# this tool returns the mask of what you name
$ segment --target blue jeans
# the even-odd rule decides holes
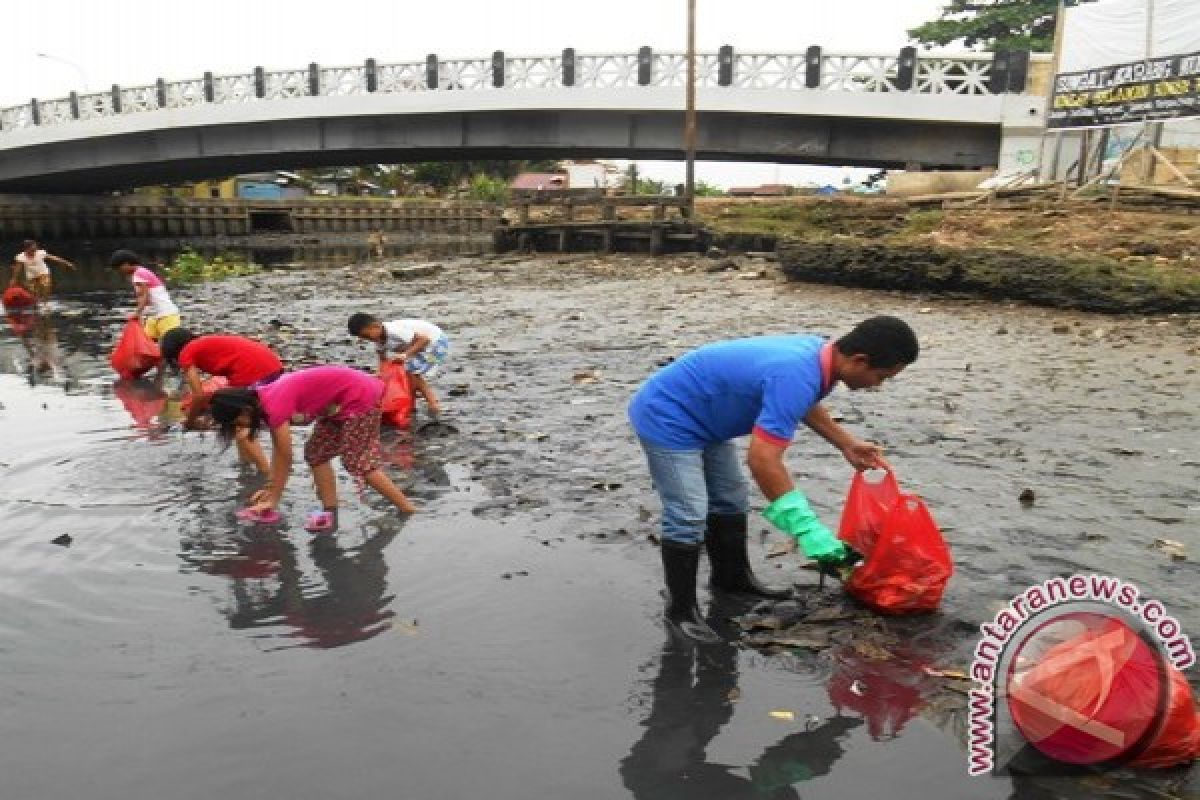
[[[683,544],[698,544],[704,540],[707,514],[741,514],[748,510],[748,487],[740,468],[736,447],[732,441],[710,445],[702,450],[673,450],[660,447],[638,437],[646,456],[651,477],[662,504],[662,535],[664,539]]]

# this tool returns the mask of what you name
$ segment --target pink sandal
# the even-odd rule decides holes
[[[282,518],[279,512],[273,509],[258,511],[251,507],[247,507],[236,512],[237,519],[253,523],[266,524],[271,524],[279,522]]]
[[[332,533],[336,531],[337,525],[337,521],[335,512],[322,510],[310,512],[304,527],[307,532],[314,533]]]

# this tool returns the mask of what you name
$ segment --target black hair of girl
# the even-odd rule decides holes
[[[248,411],[250,415],[249,433],[253,438],[264,424],[264,416],[256,390],[247,388],[226,388],[215,391],[210,401],[209,411],[218,428],[217,437],[226,450],[233,442],[238,428],[237,421],[243,411]]]
[[[184,328],[175,328],[163,335],[160,344],[160,351],[163,358],[171,367],[178,369],[178,361],[181,353],[188,343],[197,338],[193,332]]]
[[[118,249],[111,254],[110,259],[110,267],[117,268],[125,264],[134,265],[141,265],[141,259],[136,252],[126,249]]]

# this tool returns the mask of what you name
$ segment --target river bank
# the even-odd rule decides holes
[[[775,201],[706,201],[697,210],[728,247],[761,249],[775,242],[785,272],[795,280],[839,285],[954,294],[1113,314],[1200,311],[1200,217],[1181,213],[1113,212],[1088,203],[1043,210],[923,210],[897,200],[844,198],[832,199],[799,198]]]
[[[29,337],[0,336],[0,515],[7,535],[0,542],[0,729],[6,798],[86,797],[90,800],[268,795],[296,798],[667,798],[1015,797],[1184,796],[1199,789],[1194,769],[1042,778],[968,778],[961,741],[963,697],[921,667],[963,670],[982,623],[1021,589],[1057,573],[1119,574],[1163,602],[1187,630],[1200,630],[1200,603],[1190,588],[1198,573],[1197,423],[1196,316],[1115,317],[784,281],[765,259],[746,258],[728,269],[704,257],[438,257],[438,266],[409,271],[412,260],[352,260],[318,269],[290,268],[173,290],[191,328],[240,332],[272,343],[294,367],[315,362],[370,365],[374,353],[344,332],[350,312],[429,317],[451,333],[451,362],[438,381],[455,434],[395,434],[387,440],[391,471],[423,508],[406,521],[376,502],[360,503],[343,477],[342,529],[335,540],[312,538],[297,525],[313,498],[298,469],[282,506],[288,523],[277,529],[242,529],[232,515],[258,485],[208,438],[133,419],[140,398],[114,386],[105,358],[132,300],[127,290],[63,296]],[[906,317],[922,336],[922,359],[883,392],[834,393],[829,405],[854,431],[883,443],[905,486],[925,496],[953,549],[957,571],[939,615],[905,621],[858,618],[833,626],[828,646],[723,647],[697,654],[666,642],[659,624],[658,504],[623,413],[630,392],[659,365],[702,343],[723,337],[804,330],[833,335],[874,312]],[[835,520],[851,474],[841,458],[812,436],[800,435],[788,461],[823,517]],[[764,579],[819,598],[815,576],[790,556],[769,556],[783,540],[756,516],[753,559]],[[1178,561],[1151,547],[1157,537],[1183,541],[1189,557]],[[719,625],[746,608],[709,601],[703,605]]]

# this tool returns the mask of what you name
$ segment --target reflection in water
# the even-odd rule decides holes
[[[24,356],[17,355],[14,359],[14,371],[25,374],[31,387],[43,383],[62,384],[68,389],[58,338],[57,326],[50,316],[31,308],[11,311],[4,316],[9,330],[20,342],[24,350]],[[26,359],[24,364],[19,362],[22,358]]]
[[[706,748],[733,716],[738,684],[738,649],[729,643],[699,646],[668,639],[661,654],[658,673],[651,686],[650,711],[643,722],[645,732],[621,763],[620,772],[625,787],[639,800],[669,800],[673,798],[696,798],[716,800],[800,798],[794,785],[828,773],[845,752],[844,740],[849,732],[863,724],[860,720],[837,716],[788,735],[764,750],[747,768],[708,762]],[[710,612],[709,625],[719,625],[722,615]]]
[[[904,652],[891,651],[888,658],[872,658],[860,653],[852,644],[834,650],[835,670],[828,684],[828,694],[837,711],[848,710],[862,715],[866,722],[869,735],[875,740],[896,738],[908,722],[918,715],[929,697],[939,690],[936,680],[925,671],[926,664],[923,658],[910,658]]]
[[[183,542],[182,559],[208,574],[228,578],[231,603],[223,612],[233,629],[248,630],[286,625],[294,630],[286,635],[301,639],[306,647],[333,648],[368,640],[388,629],[394,613],[389,607],[394,596],[388,592],[387,567],[384,551],[401,529],[400,524],[391,524],[373,533],[357,546],[348,546],[336,536],[318,536],[311,539],[307,548],[317,574],[306,576],[297,547],[281,530],[260,526],[249,528],[227,537],[201,537]]]

